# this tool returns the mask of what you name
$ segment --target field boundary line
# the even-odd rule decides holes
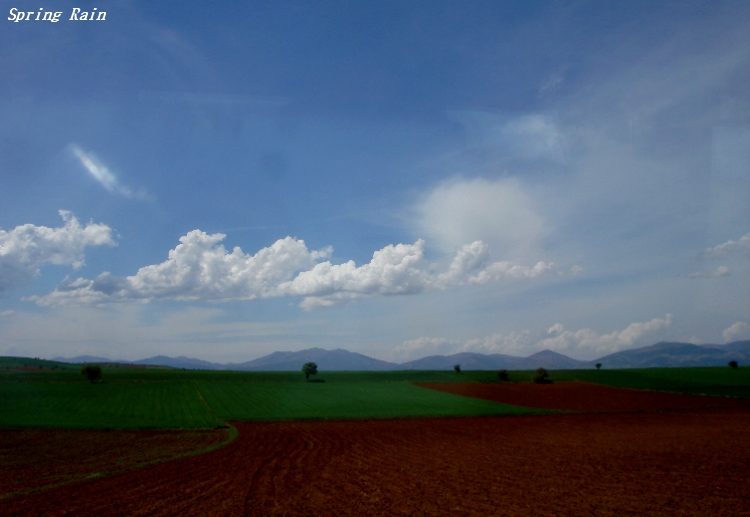
[[[48,490],[71,484],[131,471],[154,465],[199,455],[211,452],[228,444],[235,440],[239,433],[235,426],[227,425],[227,427],[221,429],[227,431],[227,438],[223,441],[203,449],[192,451],[168,458],[162,458],[115,470],[109,471],[91,473],[83,475],[61,482],[25,490],[0,494],[0,501],[14,497]]]

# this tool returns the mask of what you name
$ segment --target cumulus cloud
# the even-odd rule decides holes
[[[65,223],[63,227],[51,228],[29,224],[21,225],[9,231],[0,230],[0,292],[25,284],[40,273],[40,267],[46,264],[69,265],[76,269],[80,268],[84,263],[84,250],[86,246],[115,245],[111,229],[106,225],[91,222],[83,227],[71,212],[60,209],[59,213]]]
[[[619,331],[614,331],[608,334],[600,334],[591,328],[586,328],[575,331],[567,331],[558,323],[552,326],[547,333],[554,335],[539,342],[539,347],[563,353],[582,354],[602,354],[613,353],[631,347],[640,339],[647,334],[661,330],[670,326],[674,320],[673,315],[667,314],[664,319],[656,318],[644,323],[638,322],[630,324],[626,329]]]
[[[739,252],[743,252],[750,253],[750,232],[736,241],[732,240],[729,240],[725,243],[712,248],[709,248],[704,251],[702,255],[707,258],[722,257]]]
[[[686,275],[689,278],[715,278],[727,276],[731,274],[730,270],[728,266],[720,266],[714,271],[708,272],[702,271],[690,273]]]
[[[392,351],[392,358],[397,361],[408,361],[432,355],[450,355],[465,352],[488,354],[528,355],[530,349],[534,348],[537,341],[529,330],[517,332],[512,332],[508,334],[496,333],[489,336],[463,341],[429,337],[422,337],[405,341]]]
[[[489,263],[489,253],[485,244],[479,241],[460,247],[446,271],[439,272],[436,265],[424,259],[424,241],[419,240],[412,244],[389,245],[375,252],[371,261],[359,267],[352,261],[336,265],[327,260],[332,251],[331,247],[311,252],[302,240],[286,237],[252,255],[246,254],[237,246],[229,253],[220,242],[225,238],[224,234],[208,234],[196,229],[180,239],[180,244],[170,251],[168,260],[159,264],[143,267],[133,276],[117,277],[105,272],[93,279],[67,279],[52,293],[45,296],[28,298],[42,305],[73,303],[97,304],[111,302],[147,301],[165,299],[211,301],[249,300],[283,296],[304,297],[301,305],[305,310],[341,304],[375,295],[395,295],[414,294],[472,284],[480,284],[503,279],[536,278],[552,270],[554,264],[541,262],[532,267],[503,262]]]
[[[31,298],[44,305],[72,301],[83,303],[103,303],[113,301],[145,301],[163,299],[219,301],[232,300],[248,300],[273,296],[279,283],[290,278],[296,271],[312,267],[318,259],[328,256],[332,250],[309,251],[303,241],[289,237],[276,241],[272,246],[261,249],[254,255],[246,254],[237,246],[230,253],[220,243],[225,237],[224,233],[210,235],[199,230],[195,230],[180,238],[180,244],[169,252],[169,257],[165,262],[140,268],[134,276],[116,277],[107,272],[101,274],[92,280],[80,278],[66,281],[52,293],[44,297]]]
[[[461,342],[440,338],[421,337],[419,338],[405,341],[399,346],[394,349],[392,353],[393,359],[399,361],[407,361],[419,358],[435,355],[447,355],[455,353],[461,346]]]
[[[539,243],[545,232],[545,223],[543,217],[537,213],[530,198],[519,181],[511,177],[493,181],[483,179],[463,180],[454,180],[440,184],[429,193],[415,208],[415,225],[418,232],[431,236],[444,251],[452,251],[468,242],[481,240],[489,245],[493,252],[502,256],[518,257],[536,253]]]
[[[745,338],[746,339],[750,339],[750,325],[747,323],[742,321],[738,321],[723,331],[722,335],[726,343]]]
[[[462,341],[431,337],[422,337],[406,341],[394,349],[392,354],[395,360],[409,360],[436,354],[448,355],[463,352],[471,352],[487,354],[506,354],[518,356],[527,356],[544,349],[548,349],[578,357],[591,357],[604,355],[631,347],[647,335],[669,327],[674,319],[671,314],[667,314],[664,319],[656,318],[648,322],[636,322],[629,325],[626,329],[605,334],[601,334],[588,328],[571,331],[565,330],[562,324],[557,323],[550,327],[547,333],[550,337],[544,338],[528,330],[506,333],[496,333],[486,337]],[[735,324],[743,333],[747,328]]]

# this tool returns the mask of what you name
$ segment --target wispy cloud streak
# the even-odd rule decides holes
[[[152,196],[144,189],[134,190],[127,186],[123,185],[118,181],[117,176],[92,153],[86,152],[77,144],[73,143],[68,147],[73,154],[80,162],[91,176],[104,188],[109,192],[114,194],[118,194],[128,199],[134,199],[144,201],[148,201],[152,200]]]

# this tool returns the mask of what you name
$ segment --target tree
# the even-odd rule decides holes
[[[501,381],[507,381],[510,379],[509,378],[507,370],[503,369],[501,371],[500,369],[497,373],[498,376]]]
[[[733,360],[731,361],[729,361],[728,366],[733,369],[737,369],[738,368],[738,364],[737,361]]]
[[[86,376],[92,384],[96,381],[101,379],[102,375],[102,370],[100,366],[96,365],[85,365],[81,370],[81,374]]]
[[[551,384],[552,382],[549,378],[548,380],[549,375],[546,369],[539,367],[536,371],[533,377],[533,382],[539,384]]]
[[[316,375],[318,372],[316,363],[312,362],[309,362],[304,364],[302,368],[302,372],[305,374],[306,380],[309,380],[310,375]]]
[[[457,364],[453,367],[457,374],[460,374],[461,372],[461,368],[460,364]]]
[[[596,363],[595,368],[596,366],[597,371],[598,370],[601,368],[602,364],[600,363]]]

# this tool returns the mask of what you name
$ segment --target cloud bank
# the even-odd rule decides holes
[[[717,278],[731,275],[731,272],[728,266],[720,266],[714,271],[708,272],[702,271],[690,273],[686,275],[689,278]]]
[[[536,211],[530,196],[526,193],[520,180],[509,178],[490,180],[478,178],[470,180],[461,179],[444,182],[433,189],[416,207],[414,224],[418,233],[430,235],[444,251],[452,251],[465,243],[480,240],[488,244],[495,253],[512,257],[535,255],[546,230],[544,218]]]
[[[647,334],[662,330],[670,326],[673,322],[674,318],[672,314],[666,314],[665,318],[655,318],[648,322],[639,322],[631,323],[626,329],[619,331],[614,331],[608,334],[600,334],[592,329],[586,328],[575,331],[566,331],[560,323],[556,324],[548,330],[548,334],[553,334],[553,337],[546,338],[539,343],[542,348],[564,353],[595,355],[617,352],[632,347],[636,342]]]
[[[111,229],[107,225],[90,223],[83,227],[71,212],[60,209],[59,213],[65,223],[64,227],[52,228],[30,224],[21,225],[9,231],[0,230],[0,293],[29,282],[40,273],[40,267],[46,264],[69,265],[76,269],[84,265],[84,249],[88,246],[115,245]]]
[[[740,238],[738,241],[730,240],[723,244],[705,250],[702,256],[708,258],[723,257],[731,254],[744,252],[750,254],[750,232]]]
[[[750,339],[750,325],[747,323],[742,321],[738,321],[723,331],[722,336],[726,343],[741,339]]]
[[[648,322],[634,322],[623,330],[602,334],[590,328],[585,328],[574,331],[565,330],[562,324],[557,323],[550,328],[547,333],[550,337],[542,338],[528,330],[506,334],[498,333],[482,338],[460,341],[438,338],[423,337],[406,341],[394,350],[393,355],[396,360],[407,360],[430,355],[441,354],[448,355],[463,352],[471,352],[489,354],[504,354],[526,356],[538,351],[547,349],[580,358],[593,358],[630,348],[647,335],[655,333],[671,326],[674,320],[673,314],[666,314],[665,318],[655,318]],[[744,331],[740,324],[735,324],[739,329]]]
[[[304,297],[300,305],[305,310],[342,304],[371,296],[415,294],[470,284],[475,285],[507,279],[530,279],[545,275],[553,270],[555,264],[540,262],[530,267],[507,262],[490,262],[487,246],[481,240],[462,246],[444,271],[424,258],[424,240],[419,240],[412,244],[389,245],[375,252],[371,261],[359,267],[352,261],[336,265],[327,260],[333,249],[329,247],[315,251],[309,250],[303,240],[287,237],[251,255],[236,247],[229,253],[222,244],[225,234],[210,234],[195,230],[180,238],[180,244],[171,250],[166,262],[141,268],[134,276],[118,277],[105,272],[92,279],[67,279],[51,294],[27,298],[43,305],[75,303],[92,304],[162,300],[196,300],[214,302],[259,299],[286,296]]]

